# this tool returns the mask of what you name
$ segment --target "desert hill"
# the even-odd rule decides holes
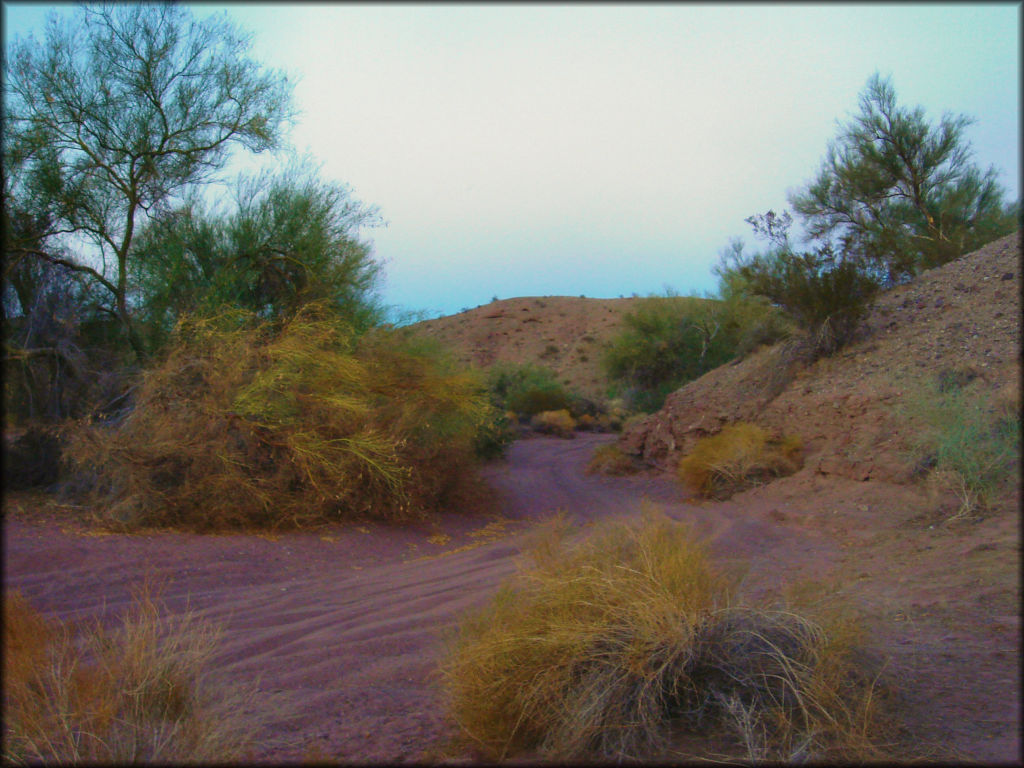
[[[898,410],[904,401],[938,379],[970,381],[993,394],[997,402],[1020,402],[1021,257],[1019,231],[880,295],[867,320],[860,339],[830,358],[824,358],[807,367],[793,366],[788,377],[781,375],[786,368],[783,345],[763,349],[740,362],[715,369],[669,396],[662,410],[633,425],[622,438],[622,448],[664,468],[674,464],[699,438],[717,433],[724,425],[738,421],[751,421],[802,438],[807,453],[804,471],[859,480],[907,481],[914,468],[908,464]]]
[[[566,388],[593,399],[605,399],[608,383],[601,367],[602,352],[619,330],[622,317],[636,306],[638,298],[606,299],[560,296],[544,296],[498,300],[457,314],[424,321],[410,326],[413,331],[439,340],[453,349],[463,363],[486,367],[498,362],[541,364],[552,369]]]

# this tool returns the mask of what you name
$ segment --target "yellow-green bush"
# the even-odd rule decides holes
[[[722,499],[744,489],[776,477],[791,474],[802,466],[802,440],[793,436],[773,437],[761,427],[745,422],[725,427],[720,433],[698,441],[691,452],[680,461],[678,471],[680,478],[693,490],[705,496]]]
[[[649,510],[640,522],[607,524],[582,541],[569,538],[565,525],[546,531],[513,580],[505,584],[485,607],[466,616],[453,634],[441,670],[451,712],[462,734],[490,759],[499,759],[536,749],[544,759],[613,761],[694,757],[671,750],[676,734],[705,735],[727,742],[735,757],[750,759],[862,759],[880,756],[872,741],[881,730],[876,711],[880,701],[870,654],[857,654],[857,626],[848,620],[810,618],[791,609],[747,607],[735,601],[728,581],[709,563],[705,547],[694,540],[687,528]]]
[[[531,426],[535,431],[570,439],[575,437],[575,422],[567,409],[551,411],[543,411],[534,415],[531,420]]]
[[[202,529],[237,526],[297,526],[354,516],[396,520],[422,516],[446,501],[470,475],[478,433],[496,417],[479,380],[436,348],[395,331],[378,329],[360,338],[316,305],[309,305],[277,329],[238,312],[182,323],[167,356],[143,376],[132,413],[118,427],[92,426],[79,430],[70,453],[80,472],[95,475],[94,500],[104,520],[125,526],[168,525]]]
[[[255,722],[247,722],[237,713],[251,698],[253,690],[212,684],[207,675],[217,636],[214,628],[187,615],[176,620],[163,616],[151,593],[140,590],[119,627],[109,630],[98,624],[78,627],[41,616],[17,591],[4,595],[4,640],[3,647],[4,721],[3,757],[5,764],[34,763],[93,763],[124,764],[138,762],[180,763],[244,760],[252,743]]]
[[[623,452],[617,444],[605,444],[597,447],[586,469],[587,474],[623,475],[634,474],[640,469],[634,460]]]

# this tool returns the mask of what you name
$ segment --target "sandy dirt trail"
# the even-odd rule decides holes
[[[376,524],[335,526],[314,532],[281,534],[275,537],[165,533],[95,536],[76,526],[10,516],[5,521],[4,587],[18,588],[41,609],[66,617],[119,616],[126,606],[131,588],[149,576],[164,584],[163,598],[171,611],[191,610],[225,627],[216,661],[218,675],[258,681],[260,692],[252,707],[264,715],[256,760],[280,762],[316,758],[387,763],[440,758],[451,736],[434,674],[444,635],[463,611],[486,600],[515,567],[515,559],[534,524],[561,511],[580,524],[637,513],[646,499],[674,518],[689,521],[721,560],[749,565],[745,586],[748,594],[807,574],[822,577],[842,558],[834,541],[820,530],[777,519],[777,510],[767,504],[686,505],[680,487],[667,478],[645,474],[623,478],[585,475],[584,469],[597,445],[614,440],[614,436],[580,434],[573,440],[534,438],[513,443],[506,459],[486,467],[486,477],[497,493],[491,510],[473,515],[450,515],[434,524],[395,528]]]

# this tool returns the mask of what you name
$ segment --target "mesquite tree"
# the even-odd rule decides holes
[[[964,115],[944,114],[937,126],[929,123],[922,108],[899,107],[891,81],[874,74],[860,96],[860,112],[840,128],[837,138],[831,142],[817,178],[790,200],[811,239],[835,241],[836,251],[859,259],[885,282],[899,281],[921,270],[949,261],[1017,228],[1016,206],[1004,205],[995,167],[983,173],[972,162],[972,150],[963,132],[974,120]]]
[[[168,4],[81,6],[72,21],[50,15],[42,44],[33,38],[15,39],[6,52],[4,94],[4,215],[38,223],[37,230],[24,237],[5,239],[6,258],[13,262],[33,258],[64,266],[89,280],[102,298],[98,309],[116,318],[137,354],[143,352],[129,300],[133,240],[146,220],[182,199],[191,188],[210,180],[223,168],[233,144],[257,152],[280,147],[284,128],[292,117],[290,83],[282,73],[265,68],[247,56],[251,41],[223,16],[196,21],[182,5]]]

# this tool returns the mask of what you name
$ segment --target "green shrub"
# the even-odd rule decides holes
[[[732,264],[719,266],[719,274],[735,273],[749,295],[765,297],[785,312],[813,341],[813,357],[829,356],[851,341],[868,311],[879,288],[878,280],[854,260],[839,258],[826,246],[814,252],[796,253],[784,246],[745,259],[736,251]]]
[[[765,302],[742,295],[728,295],[727,301],[670,295],[648,297],[623,317],[623,329],[612,341],[602,358],[605,371],[632,408],[648,413],[658,410],[668,395],[686,383],[752,349],[759,343],[770,343],[785,333],[778,313]]]
[[[671,751],[675,734],[721,736],[739,758],[751,760],[863,760],[882,756],[875,745],[888,721],[881,716],[874,661],[859,651],[858,627],[851,621],[810,617],[795,610],[743,606],[733,599],[728,581],[709,564],[705,547],[695,541],[687,528],[648,510],[641,522],[605,524],[584,540],[570,539],[564,525],[545,530],[514,579],[506,583],[485,607],[466,616],[452,635],[441,669],[451,712],[463,735],[491,759],[502,759],[532,749],[544,760],[591,760],[614,761],[693,757]]]
[[[549,368],[532,364],[523,364],[497,363],[488,370],[486,377],[487,386],[493,405],[502,410],[509,410],[524,416],[530,416],[543,411],[567,409],[572,405],[572,397],[557,380],[554,372]]]
[[[80,472],[95,476],[93,499],[104,521],[124,526],[165,525],[202,529],[241,526],[298,526],[355,516],[399,520],[426,515],[443,503],[471,477],[475,446],[483,428],[497,418],[476,375],[460,369],[438,348],[395,331],[379,329],[360,337],[317,305],[308,305],[279,327],[256,322],[251,314],[236,311],[180,324],[176,342],[160,364],[145,372],[132,413],[115,428],[83,425],[68,453]]]
[[[914,430],[909,439],[910,457],[919,467],[927,468],[934,482],[957,493],[961,505],[954,517],[962,517],[986,510],[999,486],[1020,467],[1020,415],[1018,402],[1000,402],[998,397],[986,395],[976,386],[968,385],[975,378],[964,371],[944,371],[932,382],[913,389],[913,394],[907,395],[900,412]]]
[[[737,492],[775,477],[793,474],[802,464],[802,442],[796,437],[772,438],[764,429],[752,424],[739,423],[722,428],[722,432],[698,441],[691,452],[680,461],[678,468],[680,478],[695,491],[705,496],[720,499],[727,498]]]

